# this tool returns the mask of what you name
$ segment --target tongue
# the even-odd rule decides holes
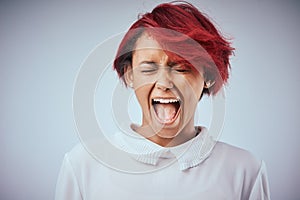
[[[158,118],[163,121],[167,121],[171,120],[175,117],[176,113],[176,110],[175,105],[171,104],[156,104],[156,110],[155,108]]]

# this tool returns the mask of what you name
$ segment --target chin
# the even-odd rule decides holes
[[[172,123],[164,124],[157,121],[154,121],[152,125],[153,131],[154,129],[155,135],[156,135],[162,138],[170,139],[174,138],[179,134],[182,129],[181,126],[182,126],[181,121],[181,116],[180,116]]]

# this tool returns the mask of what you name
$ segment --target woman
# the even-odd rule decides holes
[[[114,134],[112,141],[114,145],[128,154],[139,167],[147,169],[149,165],[156,169],[145,173],[127,173],[110,168],[99,163],[80,145],[76,147],[70,152],[66,154],[57,185],[56,199],[266,199],[270,199],[267,177],[264,162],[256,159],[247,151],[213,140],[207,128],[195,126],[194,120],[196,108],[203,95],[216,95],[227,81],[229,72],[229,58],[233,51],[229,42],[225,40],[211,22],[191,4],[174,2],[158,5],[153,11],[142,16],[132,25],[120,44],[114,63],[114,68],[126,85],[133,89],[142,110],[142,125],[132,125],[132,133],[125,134],[119,133]]]

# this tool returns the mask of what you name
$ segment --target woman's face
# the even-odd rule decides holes
[[[141,130],[142,134],[148,137],[155,137],[161,139],[172,139],[176,137],[183,138],[195,134],[194,123],[194,114],[204,86],[204,79],[201,72],[199,72],[195,69],[171,60],[168,56],[162,49],[158,42],[145,32],[136,42],[135,50],[132,57],[132,66],[131,70],[127,70],[125,77],[126,82],[134,88],[137,99],[142,109],[143,115]]]

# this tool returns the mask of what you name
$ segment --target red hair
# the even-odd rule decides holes
[[[142,34],[146,30],[153,29],[150,34],[158,41],[163,48],[169,50],[165,52],[175,59],[182,59],[183,58],[196,68],[201,67],[204,72],[204,79],[216,82],[209,90],[204,88],[203,93],[210,94],[216,94],[222,86],[228,81],[230,67],[229,58],[233,53],[234,48],[232,48],[229,42],[222,36],[209,19],[205,16],[196,8],[192,5],[186,2],[174,2],[161,4],[154,8],[152,12],[141,15],[139,19],[131,26],[121,42],[115,58],[113,67],[117,72],[119,77],[123,77],[126,67],[131,65],[132,58],[132,54],[134,50],[136,41]]]

